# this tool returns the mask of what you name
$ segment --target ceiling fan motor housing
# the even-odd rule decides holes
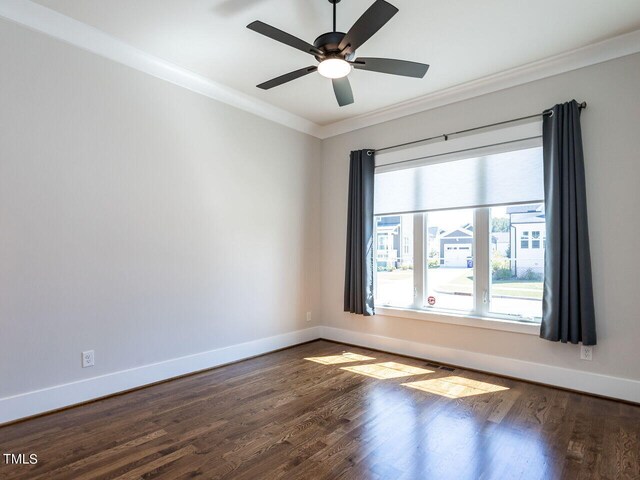
[[[317,60],[321,61],[327,58],[340,58],[349,61],[353,60],[355,57],[355,52],[352,52],[346,55],[341,52],[339,45],[346,34],[343,32],[328,32],[318,36],[314,42],[315,47],[325,52],[325,56],[314,55]]]

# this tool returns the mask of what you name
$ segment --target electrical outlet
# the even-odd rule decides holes
[[[583,360],[591,361],[593,357],[593,347],[591,346],[586,346],[582,345],[581,348],[580,358]]]
[[[311,322],[312,320],[312,312],[306,312],[306,320],[307,322]]]
[[[88,350],[90,351],[86,351],[82,352],[82,368],[84,368],[91,367],[95,365],[95,355],[93,350]]]

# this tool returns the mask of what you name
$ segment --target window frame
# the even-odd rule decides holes
[[[414,273],[414,301],[411,306],[403,307],[375,304],[377,315],[414,319],[446,324],[459,325],[524,334],[539,335],[540,323],[517,319],[512,316],[490,312],[491,285],[490,266],[491,251],[490,226],[490,207],[479,207],[474,210],[474,236],[473,240],[474,310],[469,312],[439,309],[432,307],[426,309],[426,261],[429,257],[425,237],[427,223],[425,214],[414,214],[414,237],[413,241]],[[541,139],[541,122],[532,122],[527,124],[504,128],[429,145],[424,145],[385,155],[385,159],[380,163],[376,160],[376,166],[384,166],[393,162],[432,154],[444,155],[465,149],[481,149],[492,143],[530,142],[534,139]],[[377,288],[377,275],[374,274],[374,288]],[[543,243],[547,238],[539,238]],[[377,264],[373,271],[377,273]],[[482,248],[483,255],[478,255]],[[513,148],[529,148],[524,146]],[[522,202],[527,205],[532,202]]]
[[[414,300],[412,304],[404,307],[381,304],[375,304],[377,314],[472,326],[539,335],[540,322],[528,321],[513,315],[497,313],[490,310],[491,286],[491,207],[478,207],[473,210],[473,227],[474,235],[472,243],[473,273],[474,278],[473,299],[473,309],[470,311],[440,308],[427,306],[427,273],[428,245],[426,233],[428,226],[428,212],[413,214],[413,246],[413,278]],[[375,279],[374,286],[377,290],[377,255],[374,264]],[[374,229],[377,236],[377,222],[374,221]]]
[[[531,249],[540,249],[541,247],[541,232],[538,230],[531,232]],[[536,238],[535,234],[539,235]],[[536,247],[536,243],[537,241],[537,245]]]
[[[490,307],[491,293],[491,207],[482,207],[473,209],[473,239],[472,243],[473,273],[473,305],[472,310],[468,311],[427,306],[427,295],[428,269],[426,261],[429,257],[427,250],[429,246],[425,235],[428,224],[428,212],[413,214],[413,282],[414,292],[412,304],[404,307],[400,307],[376,303],[376,309],[390,309],[410,310],[432,314],[458,316],[481,319],[491,321],[512,322],[518,324],[540,326],[538,321],[528,321],[513,315],[492,312]],[[378,273],[377,256],[374,262],[374,272]],[[377,291],[377,280],[374,284]]]

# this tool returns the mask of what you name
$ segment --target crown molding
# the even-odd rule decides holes
[[[435,92],[385,108],[322,126],[292,113],[140,50],[93,27],[28,0],[0,0],[0,16],[31,29],[195,92],[285,126],[321,139],[325,139],[356,130],[472,98],[640,52],[640,30],[635,31],[538,61]]]
[[[0,0],[0,16],[21,25],[98,55],[224,103],[304,133],[318,137],[321,127],[313,122],[219,83],[138,49],[107,34],[93,27],[52,10],[29,0]]]
[[[319,137],[324,139],[421,112],[527,83],[640,52],[640,29],[632,32],[544,59],[452,87],[434,92],[405,102],[323,126],[319,132]]]

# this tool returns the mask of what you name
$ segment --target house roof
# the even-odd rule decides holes
[[[527,213],[534,212],[541,212],[543,209],[543,204],[538,204],[521,205],[511,206],[507,207],[506,211],[508,215],[509,214]]]
[[[442,237],[443,238],[468,237],[472,237],[472,232],[467,229],[461,228],[459,229],[455,229],[443,234]]]
[[[514,215],[513,214],[511,223],[514,224],[539,223],[545,223],[545,216],[544,212],[533,212],[531,213],[525,213]]]
[[[399,225],[378,225],[376,229],[377,233],[391,233],[396,234],[398,229]]]
[[[399,215],[395,215],[393,216],[385,216],[381,217],[378,221],[378,225],[391,226],[395,226],[400,224],[401,223],[401,219]]]

